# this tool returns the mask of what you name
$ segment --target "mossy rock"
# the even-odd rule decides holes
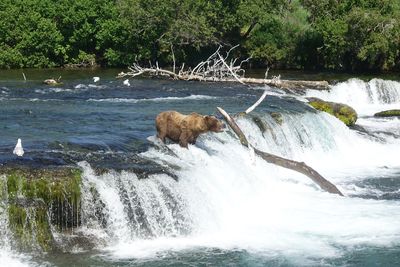
[[[275,112],[271,112],[270,114],[271,116],[277,124],[282,125],[283,121],[283,117],[281,113]]]
[[[392,110],[388,110],[380,112],[374,114],[375,117],[396,117],[396,116],[400,117],[400,110],[398,109],[394,109]]]
[[[10,228],[14,236],[14,240],[19,247],[24,250],[38,249],[39,248],[44,251],[48,251],[52,249],[54,245],[54,238],[51,231],[47,208],[43,206],[41,207],[27,207],[16,204],[9,204],[8,209],[8,213]]]
[[[334,116],[340,120],[348,126],[352,126],[356,123],[358,116],[355,110],[351,107],[345,104],[338,103],[325,101],[322,100],[317,98],[309,98],[309,104],[316,109],[330,114]]]
[[[53,248],[54,239],[50,227],[51,224],[55,230],[64,230],[71,229],[80,225],[80,219],[81,180],[82,170],[75,168],[66,168],[38,169],[18,167],[2,167],[0,170],[0,199],[5,200],[8,204],[8,212],[9,224],[17,244],[24,249],[33,249],[39,246],[42,250],[47,251]]]
[[[268,126],[264,123],[260,117],[256,116],[252,116],[252,120],[260,130],[263,135],[268,129]]]

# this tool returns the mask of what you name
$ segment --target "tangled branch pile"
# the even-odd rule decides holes
[[[238,47],[237,45],[227,51],[223,57],[222,52],[222,46],[219,46],[215,52],[205,60],[196,65],[193,69],[189,68],[185,70],[185,64],[183,64],[178,72],[176,72],[175,63],[172,71],[160,68],[157,61],[155,66],[150,63],[150,67],[145,68],[136,63],[127,69],[131,70],[127,73],[123,72],[119,73],[118,78],[126,77],[127,76],[134,77],[145,74],[152,76],[166,76],[174,79],[181,80],[215,81],[237,81],[243,84],[243,80],[245,71],[242,67],[243,63],[247,62],[250,58],[242,60],[237,66],[238,58],[230,58],[231,51]]]
[[[223,55],[221,46],[211,55],[206,60],[202,61],[193,68],[189,68],[185,69],[185,64],[183,63],[179,71],[176,72],[175,59],[172,70],[164,69],[159,67],[158,62],[153,66],[150,61],[149,67],[143,67],[136,63],[135,63],[130,67],[128,72],[122,72],[118,74],[117,78],[132,77],[143,75],[167,77],[177,80],[189,80],[213,82],[238,82],[242,84],[263,84],[285,89],[310,89],[325,90],[329,89],[329,85],[327,81],[312,81],[290,80],[281,80],[280,77],[274,77],[271,79],[266,79],[267,71],[264,78],[248,78],[244,77],[246,71],[241,67],[244,63],[249,61],[251,57],[241,61],[237,58],[231,57],[231,52],[239,46],[237,45],[230,49]],[[173,60],[175,58],[171,47]]]

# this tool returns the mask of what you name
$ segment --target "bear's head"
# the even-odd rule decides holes
[[[204,118],[209,131],[216,132],[222,132],[224,127],[225,127],[224,123],[223,123],[215,117],[213,116],[205,116]]]

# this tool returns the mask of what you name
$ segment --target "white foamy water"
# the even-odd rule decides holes
[[[29,267],[38,266],[37,264],[29,261],[29,257],[26,256],[28,255],[23,255],[11,250],[6,250],[2,248],[0,248],[0,266],[13,267]]]
[[[6,98],[0,97],[0,101],[13,101],[20,102],[18,101],[25,102],[25,101],[32,102],[61,102],[66,100],[54,99],[49,99],[31,98]]]
[[[91,84],[79,84],[74,87],[76,89],[104,89],[108,86],[105,85]]]
[[[35,93],[41,94],[56,93],[66,93],[64,92],[73,93],[78,91],[76,90],[67,88],[55,87],[54,88],[38,89],[35,90]]]
[[[0,266],[15,267],[19,267],[38,266],[30,261],[30,257],[14,250],[11,243],[12,239],[9,228],[7,205],[0,200]],[[5,191],[1,192],[2,196],[6,195],[7,189],[3,187],[0,189]],[[4,177],[0,177],[0,184],[5,185]]]
[[[400,82],[380,79],[373,79],[368,82],[365,82],[359,79],[349,79],[348,81],[332,86],[330,91],[326,91],[308,90],[306,96],[309,97],[317,97],[325,100],[347,104],[353,107],[359,115],[363,116],[367,115],[367,116],[375,114],[377,112],[390,109],[400,109]]]
[[[150,102],[154,102],[175,101],[196,100],[202,100],[217,99],[217,97],[205,95],[189,95],[191,96],[181,97],[161,97],[157,98],[139,99],[116,98],[96,99],[88,99],[88,101],[95,102],[102,102],[121,103],[131,103]]]
[[[92,185],[97,189],[107,215],[104,235],[110,238],[107,249],[114,258],[139,258],[154,257],[166,251],[177,251],[202,248],[241,249],[268,256],[282,255],[298,264],[309,264],[309,259],[330,258],[339,257],[347,251],[360,246],[391,246],[400,244],[400,208],[397,201],[364,199],[347,196],[358,193],[356,187],[346,186],[372,173],[376,175],[400,170],[400,164],[396,156],[400,143],[396,140],[379,143],[367,136],[362,136],[350,130],[336,119],[328,115],[307,113],[294,115],[283,114],[283,126],[278,126],[268,114],[261,116],[262,120],[273,126],[271,131],[262,133],[255,123],[248,119],[241,119],[239,123],[244,132],[249,135],[250,142],[262,150],[306,162],[340,188],[346,196],[342,197],[323,192],[306,176],[267,163],[258,157],[253,158],[249,150],[240,145],[238,141],[226,133],[201,136],[197,145],[184,149],[175,144],[169,146],[179,157],[169,156],[153,148],[142,155],[174,169],[179,179],[177,182],[166,175],[154,175],[145,180],[138,180],[135,174],[129,172],[95,175],[89,165],[82,163],[86,192]],[[94,215],[87,214],[87,224],[95,225]],[[83,205],[94,205],[93,197],[83,200]]]

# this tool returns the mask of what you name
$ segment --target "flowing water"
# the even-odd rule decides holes
[[[18,251],[13,244],[4,210],[4,202],[0,208],[0,266],[369,266],[398,266],[400,251],[400,122],[399,118],[373,118],[375,112],[400,107],[400,82],[374,79],[368,82],[352,79],[338,83],[325,93],[308,89],[304,95],[293,95],[275,88],[213,83],[181,82],[161,80],[131,79],[129,87],[113,77],[115,73],[109,72],[64,74],[63,87],[42,86],[43,72],[31,74],[26,82],[19,77],[0,78],[0,124],[2,135],[0,142],[0,159],[2,165],[22,164],[36,166],[77,164],[83,169],[82,192],[82,225],[74,230],[74,234],[89,238],[95,245],[88,248],[80,246],[48,253]],[[184,149],[175,144],[168,144],[170,152],[153,146],[147,139],[155,135],[154,118],[161,111],[174,109],[184,113],[196,112],[215,115],[215,107],[220,106],[232,114],[243,111],[258,99],[264,90],[268,91],[267,99],[249,116],[237,120],[252,144],[261,150],[307,163],[336,185],[344,193],[345,198],[323,192],[305,176],[267,163],[242,146],[230,132],[201,135],[196,144]],[[331,101],[346,103],[355,108],[359,115],[356,129],[350,129],[334,117],[317,111],[307,105],[304,97],[316,96]],[[21,138],[26,153],[23,159],[15,159],[11,153],[17,138]],[[282,122],[273,118],[271,112],[281,113]],[[100,76],[101,80],[94,84],[91,76]],[[106,172],[95,172],[98,167],[106,168]]]

